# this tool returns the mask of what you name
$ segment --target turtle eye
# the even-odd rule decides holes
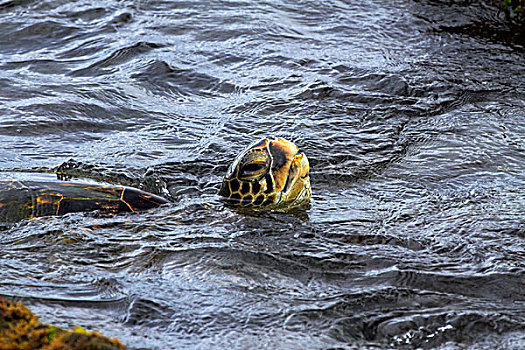
[[[240,174],[243,177],[248,178],[252,178],[256,177],[260,175],[264,172],[266,168],[266,164],[264,163],[250,163],[242,167]]]

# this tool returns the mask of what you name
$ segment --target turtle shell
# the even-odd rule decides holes
[[[54,215],[61,215],[74,212],[93,211],[97,210],[105,213],[134,212],[159,206],[169,201],[156,195],[130,187],[92,182],[62,181],[56,179],[50,174],[40,174],[32,176],[25,175],[25,180],[8,180],[0,181],[0,222],[15,222],[27,218]]]

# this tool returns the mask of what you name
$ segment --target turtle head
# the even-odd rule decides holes
[[[311,192],[309,172],[309,163],[305,154],[299,151],[298,147],[292,143],[281,138],[271,137],[256,141],[239,154],[229,169],[222,183],[219,194],[225,198],[229,204],[252,210],[284,210],[297,207],[308,202],[311,196]]]

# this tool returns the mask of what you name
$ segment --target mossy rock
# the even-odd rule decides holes
[[[89,332],[80,327],[78,327],[71,331],[41,323],[35,315],[20,302],[10,301],[0,297],[0,349],[5,350],[123,350],[127,348],[116,339],[110,339],[96,332]]]
[[[512,19],[516,20],[522,24],[525,24],[525,0],[502,0],[501,5],[503,9],[506,13],[506,15]]]
[[[483,0],[488,4],[496,7],[504,13],[506,18],[509,23],[524,27],[525,27],[525,0]]]

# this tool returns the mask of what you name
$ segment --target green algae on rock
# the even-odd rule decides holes
[[[501,6],[505,12],[506,16],[511,19],[521,23],[523,25],[525,25],[525,0],[501,0]]]
[[[35,315],[20,302],[10,301],[5,299],[0,296],[0,349],[7,350],[115,350],[123,350],[127,348],[116,339],[110,339],[96,332],[89,332],[80,327],[76,327],[73,331],[69,331],[53,326],[41,323]]]

